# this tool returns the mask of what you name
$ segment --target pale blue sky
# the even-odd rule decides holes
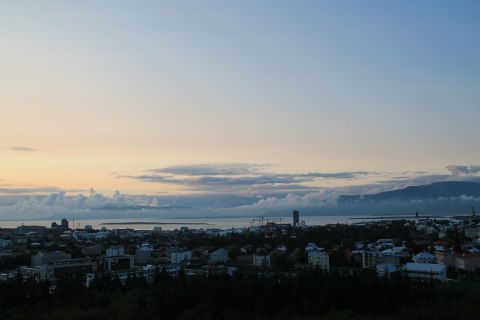
[[[414,170],[443,173],[445,166],[456,164],[476,165],[480,163],[480,1],[23,1],[1,1],[0,6],[0,92],[1,99],[0,136],[0,179],[10,186],[51,186],[68,189],[86,189],[90,187],[106,192],[117,189],[132,193],[172,192],[172,186],[118,178],[118,171],[123,176],[140,174],[146,170],[177,165],[224,163],[270,164],[265,170],[285,173],[365,171],[398,172]],[[338,186],[351,181],[321,181],[319,186]],[[32,152],[18,152],[18,147],[33,148]]]

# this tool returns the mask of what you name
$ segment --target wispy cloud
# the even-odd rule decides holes
[[[183,165],[171,166],[163,168],[155,169],[148,170],[148,171],[156,173],[170,174],[174,175],[197,176],[212,176],[221,175],[225,176],[234,175],[244,175],[257,174],[260,170],[270,166],[265,164],[228,163],[218,163],[216,164],[205,164]]]
[[[3,185],[0,188],[0,195],[26,195],[45,194],[57,192],[83,192],[87,190],[75,189],[67,190],[60,188],[51,186],[31,187],[16,187],[9,185]]]
[[[36,149],[31,147],[21,146],[13,146],[10,148],[12,151],[23,152],[32,152],[36,151]]]

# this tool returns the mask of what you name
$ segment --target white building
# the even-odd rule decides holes
[[[330,269],[329,259],[329,255],[328,253],[321,250],[310,250],[312,251],[308,251],[308,264],[314,268],[318,268],[324,271],[329,271]]]
[[[409,278],[429,280],[427,279],[433,279],[442,281],[446,281],[446,269],[445,265],[441,264],[421,263],[407,263],[404,267],[404,271]]]

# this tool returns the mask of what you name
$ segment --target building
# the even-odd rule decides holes
[[[48,252],[47,252],[42,251],[31,257],[31,265],[35,267],[36,266],[41,266],[49,263],[55,261],[67,260],[71,259],[71,255],[60,251]]]
[[[5,248],[11,245],[12,243],[12,241],[7,239],[0,239],[0,248]]]
[[[428,252],[422,252],[420,253],[419,253],[413,257],[413,261],[416,263],[429,263],[433,264],[436,263],[436,257],[432,254]]]
[[[61,225],[62,229],[66,229],[65,230],[69,229],[69,221],[65,218],[64,217],[61,221]]]
[[[114,247],[110,247],[106,249],[106,255],[107,257],[118,256],[123,256],[124,254],[124,248],[120,246],[116,246]]]
[[[480,227],[476,226],[474,227],[468,227],[464,229],[464,233],[466,237],[472,239],[476,239],[480,238]]]
[[[96,257],[101,255],[103,251],[103,246],[96,244],[96,245],[84,247],[81,250],[83,254],[89,257]]]
[[[378,264],[389,264],[400,265],[400,256],[387,250],[385,250],[376,256],[376,260],[375,265]]]
[[[56,261],[52,261],[48,263],[41,266],[37,267],[40,271],[40,279],[43,280],[56,281],[63,277],[78,276],[83,276],[87,273],[93,273],[97,272],[97,260],[88,258],[81,258],[79,259],[72,259]]]
[[[307,253],[308,259],[308,264],[314,268],[318,268],[322,270],[327,272],[330,270],[329,255],[328,253],[322,250],[312,250]]]
[[[473,272],[480,268],[480,254],[469,254],[465,253],[467,254],[455,254],[455,268],[458,270],[463,270],[467,272]]]
[[[209,254],[209,263],[214,264],[224,264],[228,262],[229,257],[229,253],[228,249],[224,248],[222,248],[214,251]]]
[[[299,224],[300,220],[299,221],[300,215],[298,210],[294,210],[293,213],[293,226],[297,226]]]
[[[42,236],[46,234],[47,228],[44,226],[28,226],[22,225],[18,227],[17,227],[13,234],[18,236],[21,235],[25,236],[28,234],[34,234]]]
[[[257,267],[268,268],[271,266],[271,255],[269,254],[254,254],[253,257],[253,265]]]
[[[170,257],[171,263],[175,264],[186,263],[191,261],[192,259],[192,252],[189,250],[175,250],[170,253]]]
[[[114,272],[125,272],[134,270],[134,256],[126,255],[124,253],[124,247],[111,247],[106,250],[106,255],[104,261],[104,271],[109,273]]]
[[[135,259],[137,264],[140,265],[148,264],[149,263],[151,259],[151,255],[153,251],[153,249],[149,246],[143,245],[139,247],[141,248],[136,249],[135,255]]]
[[[362,263],[362,268],[373,268],[376,266],[377,262],[377,256],[376,252],[372,251],[370,251],[364,250],[366,251],[361,251]]]
[[[407,263],[404,267],[404,271],[408,277],[413,279],[428,280],[432,279],[442,281],[446,281],[446,269],[445,265],[441,264],[421,263]]]
[[[468,272],[473,272],[480,268],[480,254],[470,253],[460,253],[440,252],[436,252],[436,258],[439,263],[451,268]]]
[[[385,277],[390,278],[390,275],[398,271],[398,269],[396,265],[394,264],[377,264],[376,267],[377,276],[380,277]]]

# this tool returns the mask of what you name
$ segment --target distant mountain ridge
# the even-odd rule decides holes
[[[366,195],[343,195],[338,198],[339,203],[366,202],[402,201],[428,200],[429,199],[447,198],[465,196],[480,197],[480,183],[474,182],[448,181],[441,182],[436,182],[428,185],[410,186],[403,189],[383,192]]]

